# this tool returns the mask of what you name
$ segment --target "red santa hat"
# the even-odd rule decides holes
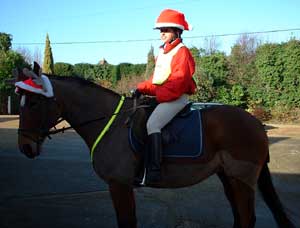
[[[189,26],[185,18],[184,14],[178,11],[170,9],[166,9],[164,10],[163,10],[157,19],[156,23],[155,24],[155,29],[158,29],[166,27],[171,27],[178,28],[182,30],[190,30]]]
[[[19,89],[21,89],[34,93],[43,95],[47,97],[52,97],[54,96],[53,92],[53,88],[51,83],[48,77],[44,75],[41,75],[41,77],[37,79],[35,79],[29,78],[23,81],[19,81],[15,83],[16,88],[16,92],[18,92]]]

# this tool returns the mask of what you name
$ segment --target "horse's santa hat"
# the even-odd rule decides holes
[[[19,89],[21,89],[34,93],[43,95],[47,97],[52,97],[54,96],[53,89],[52,85],[49,79],[46,75],[37,76],[34,72],[27,70],[29,69],[24,69],[23,72],[27,77],[28,75],[28,79],[21,81],[16,82],[15,84],[16,88],[16,92],[18,92]]]

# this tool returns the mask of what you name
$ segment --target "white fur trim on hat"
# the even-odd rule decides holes
[[[48,77],[44,75],[41,75],[41,78],[32,80],[34,81],[38,84],[42,84],[43,86],[43,88],[36,88],[31,86],[27,84],[22,81],[19,81],[15,83],[15,86],[22,89],[38,94],[45,95],[43,96],[49,97],[49,98],[54,96],[53,88],[51,83]],[[41,83],[36,80],[42,80],[43,82]]]
[[[163,28],[168,27],[173,27],[178,28],[182,30],[184,30],[184,26],[180,25],[181,24],[171,23],[156,23],[155,25],[155,29]]]

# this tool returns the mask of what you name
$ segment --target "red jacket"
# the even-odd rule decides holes
[[[156,85],[152,83],[153,74],[148,81],[147,80],[138,84],[137,88],[141,93],[152,96],[156,96],[156,98],[159,103],[172,101],[175,100],[184,94],[191,94],[195,93],[196,85],[192,77],[195,71],[195,63],[193,58],[188,48],[184,46],[182,46],[173,57],[171,63],[171,73],[167,80],[161,85]]]

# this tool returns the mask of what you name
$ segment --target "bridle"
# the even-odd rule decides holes
[[[18,128],[18,134],[30,139],[38,145],[42,144],[43,140],[47,137],[52,140],[51,135],[53,135],[61,132],[63,133],[67,130],[75,128],[84,126],[93,122],[102,120],[106,118],[105,116],[81,122],[79,124],[67,127],[63,127],[58,129],[55,126],[64,121],[65,121],[65,118],[61,117],[56,120],[54,124],[54,130],[50,130],[52,129],[47,126],[48,124],[47,117],[46,119],[46,114],[49,110],[48,109],[49,105],[47,104],[42,107],[48,107],[42,109],[42,114],[41,112],[42,117],[41,126],[37,128]],[[54,96],[50,98],[44,98],[46,102],[46,103],[53,102],[58,106],[58,105]],[[37,135],[37,137],[33,137],[29,134],[27,133],[32,133]]]
[[[45,115],[48,110],[48,108],[43,108],[41,111],[42,120],[41,122],[41,126],[37,128],[18,128],[18,134],[30,139],[30,140],[34,141],[38,145],[42,143],[44,138],[48,136],[49,138],[49,129],[45,126],[47,126],[47,122],[45,116]],[[48,107],[49,102],[53,100],[55,100],[54,96],[53,98],[43,98],[43,101],[45,101],[46,105],[42,106]],[[33,137],[29,134],[27,133],[30,133],[37,134],[37,138]],[[38,105],[40,105],[39,103]]]
[[[52,139],[51,135],[53,135],[61,132],[62,133],[63,133],[68,130],[73,129],[77,127],[81,127],[93,122],[99,121],[104,119],[107,117],[101,117],[86,121],[74,126],[64,127],[57,129],[55,126],[64,121],[66,120],[63,118],[59,118],[54,125],[54,130],[53,130],[46,128],[42,128],[42,127],[34,129],[34,128],[27,129],[23,128],[19,128],[18,130],[18,134],[30,139],[35,142],[35,143],[40,144],[42,143],[45,137],[47,137],[50,139]],[[25,133],[37,133],[38,137],[38,139],[35,139],[31,136]]]

